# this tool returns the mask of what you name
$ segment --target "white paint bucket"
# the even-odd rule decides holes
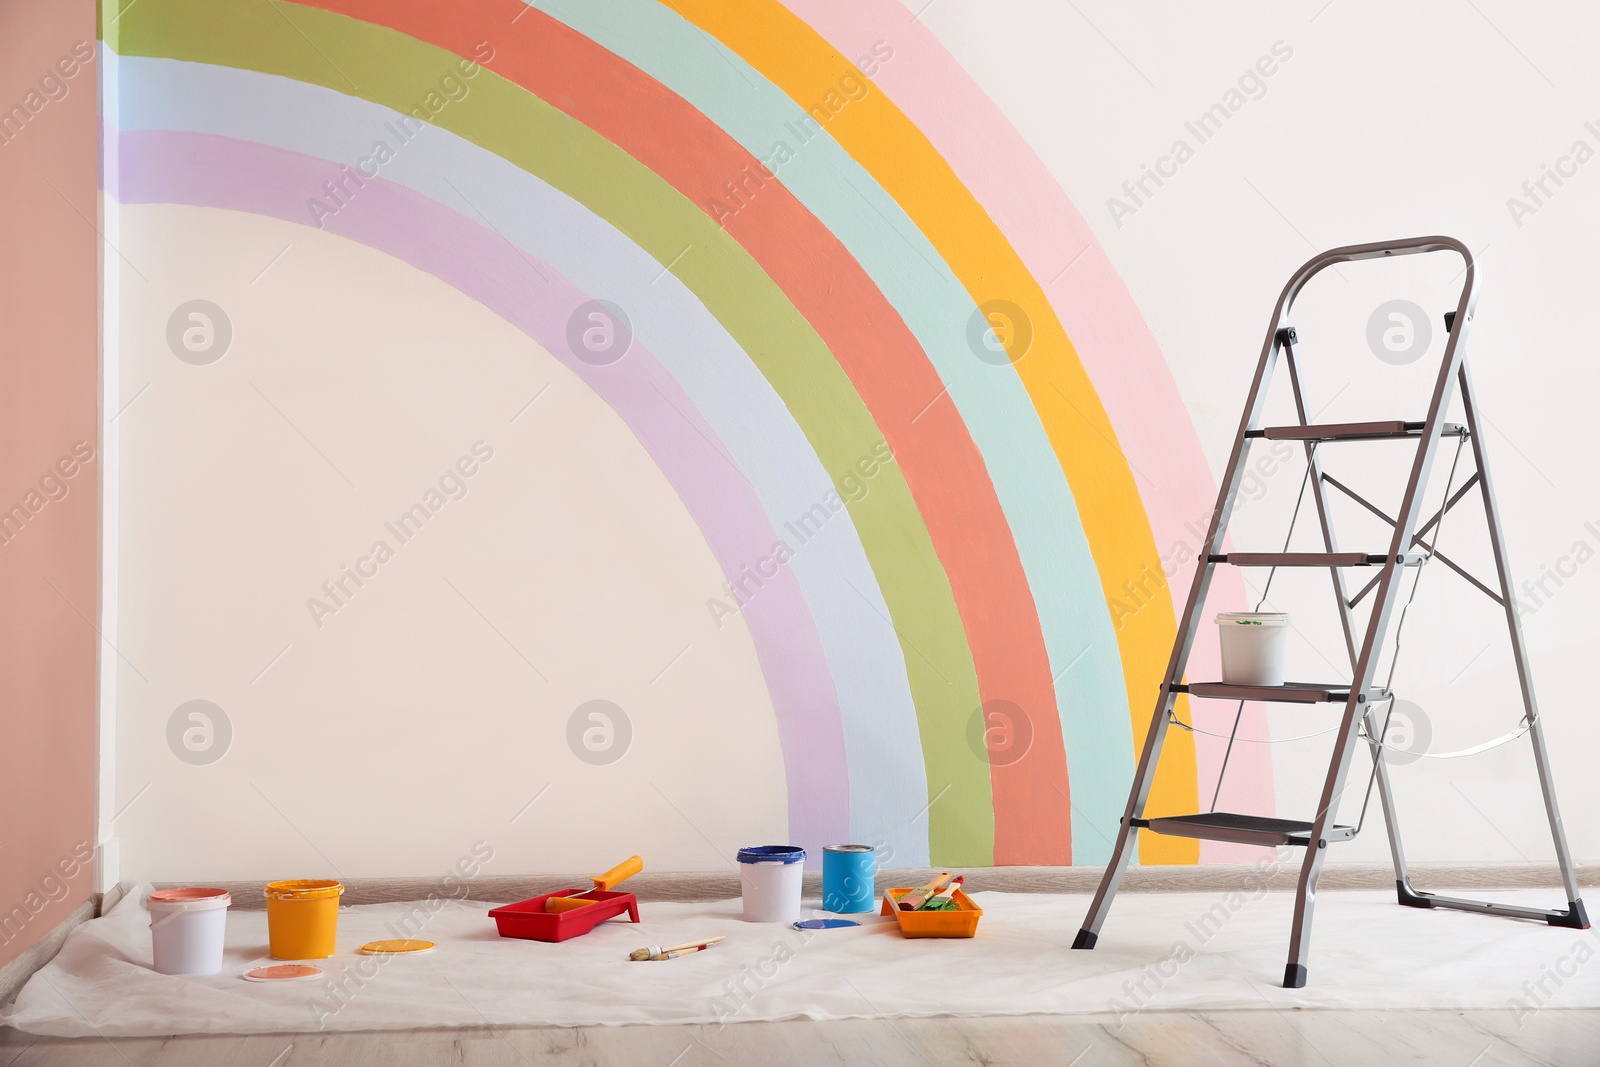
[[[737,857],[740,872],[744,920],[750,922],[792,922],[800,917],[802,886],[805,853],[802,848],[786,845],[768,845],[740,849]]]
[[[1218,614],[1215,619],[1220,631],[1222,682],[1235,685],[1283,686],[1290,617],[1284,613],[1234,612]]]
[[[231,897],[225,890],[208,888],[183,888],[154,891],[147,900],[147,908],[150,914],[155,971],[170,975],[206,975],[219,973],[222,966],[227,907],[231,904]]]

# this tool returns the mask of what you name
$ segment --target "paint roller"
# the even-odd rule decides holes
[[[589,892],[609,891],[625,880],[643,871],[643,858],[635,854],[601,875],[592,877],[593,887]],[[545,911],[549,913],[560,913],[596,903],[596,899],[585,894],[576,896],[552,897],[545,901]]]

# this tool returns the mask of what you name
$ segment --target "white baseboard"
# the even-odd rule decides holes
[[[588,887],[587,875],[482,875],[445,884],[438,877],[348,879],[342,901],[345,905],[420,900],[431,896],[508,902],[566,887]],[[1294,890],[1299,874],[1299,853],[1267,871],[1248,865],[1179,866],[1137,866],[1129,869],[1120,888],[1126,892],[1210,892],[1265,885],[1274,890]],[[1549,887],[1556,895],[1553,906],[1567,903],[1555,865],[1420,863],[1410,867],[1415,888],[1498,889]],[[1092,893],[1098,885],[1103,867],[993,867],[961,869],[970,891],[993,890],[1015,892]],[[625,886],[643,901],[728,899],[740,895],[737,873],[664,873],[647,871],[629,880]],[[1389,865],[1350,865],[1325,866],[1318,886],[1323,889],[1395,889],[1395,878]],[[230,891],[235,908],[263,908],[265,882],[205,882]],[[937,870],[879,871],[877,886],[924,884]],[[1579,865],[1579,885],[1600,886],[1600,865]],[[820,872],[806,873],[805,893],[820,895]],[[157,883],[161,887],[196,883]]]

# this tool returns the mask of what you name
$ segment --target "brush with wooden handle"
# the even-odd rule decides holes
[[[904,895],[897,900],[897,908],[914,911],[921,907],[924,903],[954,877],[954,871],[945,871],[937,875],[924,886]]]
[[[956,876],[953,880],[933,897],[924,902],[917,910],[923,911],[936,910],[955,910],[959,907],[954,902],[954,895],[957,890],[961,889],[964,883],[964,876]]]
[[[593,886],[589,892],[608,891],[625,880],[642,871],[643,867],[642,857],[635,855],[598,876],[592,877]],[[558,913],[572,910],[595,903],[594,899],[582,895],[552,897],[546,900],[544,910],[548,913]]]
[[[633,951],[628,958],[633,961],[640,961],[669,959],[692,952],[704,950],[726,939],[724,934],[705,939],[672,946],[650,946]]]

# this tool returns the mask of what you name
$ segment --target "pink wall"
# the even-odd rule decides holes
[[[91,894],[95,826],[97,552],[99,501],[98,433],[97,125],[94,5],[88,0],[0,0],[0,965],[10,961],[42,937]]]

